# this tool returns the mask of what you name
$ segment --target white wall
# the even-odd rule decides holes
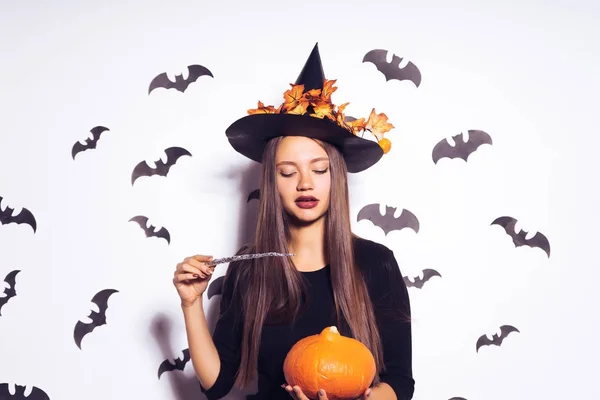
[[[8,2],[0,3],[0,127],[0,208],[30,209],[37,222],[37,232],[22,224],[0,224],[0,282],[10,271],[21,270],[16,279],[17,295],[2,307],[0,319],[0,382],[42,389],[52,400],[144,398],[186,400],[201,399],[190,362],[185,369],[156,376],[160,362],[179,357],[187,345],[179,301],[170,279],[176,263],[189,254],[231,255],[249,236],[257,202],[246,203],[247,194],[257,187],[257,167],[230,149],[223,130],[258,101],[279,104],[283,91],[295,80],[314,43],[318,41],[327,77],[339,81],[334,103],[349,101],[348,114],[367,117],[372,107],[387,114],[396,128],[389,135],[394,147],[376,167],[351,178],[354,231],[394,249],[404,275],[414,278],[430,267],[440,272],[420,289],[410,288],[414,319],[414,351],[415,399],[598,399],[600,392],[596,384],[599,314],[597,243],[598,199],[596,153],[600,147],[598,113],[600,50],[598,44],[600,7],[590,1],[537,2],[395,1],[374,0],[367,2],[209,2],[190,1]],[[408,229],[387,234],[367,221],[355,221],[360,208],[373,202],[411,210],[421,222],[418,234]],[[416,63],[422,74],[422,85],[386,80],[372,64],[362,63],[363,54],[380,47]],[[494,144],[481,146],[467,161],[444,158],[434,165],[431,152],[436,142],[473,128],[489,132]],[[215,77],[202,77],[184,93],[159,89],[148,95],[149,82],[162,71],[180,72],[190,64],[206,65]],[[92,295],[103,289],[118,289],[109,299],[106,324],[84,337],[81,350],[74,344],[73,329],[77,320],[88,321]],[[519,229],[546,234],[551,246],[550,258],[539,248],[516,247],[500,227],[489,224],[500,215],[516,217]],[[138,161],[164,159],[163,149],[178,145],[190,151],[163,177],[140,178],[132,187],[130,174]],[[140,214],[170,231],[172,242],[147,237],[129,218]],[[476,351],[477,338],[497,332],[506,323],[520,330],[507,336],[501,347],[488,346]],[[72,144],[86,139],[97,125],[108,127],[95,148],[71,157]],[[206,302],[213,314],[220,296]],[[226,266],[218,266],[215,278],[224,274]]]

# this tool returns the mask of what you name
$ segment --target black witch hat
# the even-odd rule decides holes
[[[376,114],[374,108],[368,119],[357,119],[345,117],[343,112],[348,103],[336,107],[331,101],[331,95],[337,88],[333,85],[336,81],[325,79],[317,43],[313,49],[297,79],[295,84],[290,84],[291,88],[284,93],[284,102],[279,107],[265,106],[259,100],[257,109],[247,110],[250,115],[240,118],[228,127],[226,134],[230,143],[236,151],[249,158],[260,163],[266,143],[271,139],[280,136],[302,136],[321,140],[337,147],[343,156],[349,173],[360,172],[374,165],[390,149],[391,143],[387,138],[383,138],[384,133],[393,128],[384,113]],[[366,132],[370,132],[377,140],[371,140],[361,137]]]

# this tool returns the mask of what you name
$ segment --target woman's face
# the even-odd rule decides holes
[[[278,191],[284,208],[286,212],[302,223],[311,223],[323,217],[329,206],[331,181],[328,156],[325,150],[314,140],[304,137],[289,136],[282,139],[277,149],[276,156],[276,170]]]

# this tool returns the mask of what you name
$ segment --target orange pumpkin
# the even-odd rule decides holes
[[[284,361],[283,369],[287,383],[292,386],[298,385],[306,396],[313,399],[318,399],[318,389],[323,389],[329,400],[357,399],[370,387],[376,372],[376,366],[374,358],[369,349],[362,343],[352,338],[340,335],[336,327],[332,326],[322,330],[320,334],[309,336],[298,341],[289,351]]]

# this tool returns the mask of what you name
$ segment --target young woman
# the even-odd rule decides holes
[[[378,374],[361,399],[412,399],[413,393],[410,305],[407,290],[393,252],[383,245],[358,237],[351,232],[347,172],[359,172],[376,163],[389,148],[382,136],[393,125],[387,124],[385,115],[372,113],[367,121],[343,119],[343,106],[337,107],[331,103],[334,81],[325,80],[316,45],[296,83],[284,95],[285,103],[278,107],[260,105],[227,129],[228,140],[238,152],[262,164],[259,211],[254,243],[242,248],[239,253],[281,252],[296,254],[291,257],[273,257],[230,263],[225,276],[218,321],[212,337],[207,324],[201,300],[214,268],[204,264],[213,257],[201,255],[188,257],[177,265],[173,280],[181,300],[191,358],[202,389],[209,400],[223,398],[235,386],[243,389],[258,376],[258,392],[251,398],[308,400],[300,388],[287,386],[283,372],[283,362],[288,351],[299,339],[322,332],[325,327],[335,325],[342,335],[353,337],[366,345],[375,357]],[[356,134],[362,129],[376,133],[377,141],[365,139]],[[327,399],[326,392],[317,399]]]

